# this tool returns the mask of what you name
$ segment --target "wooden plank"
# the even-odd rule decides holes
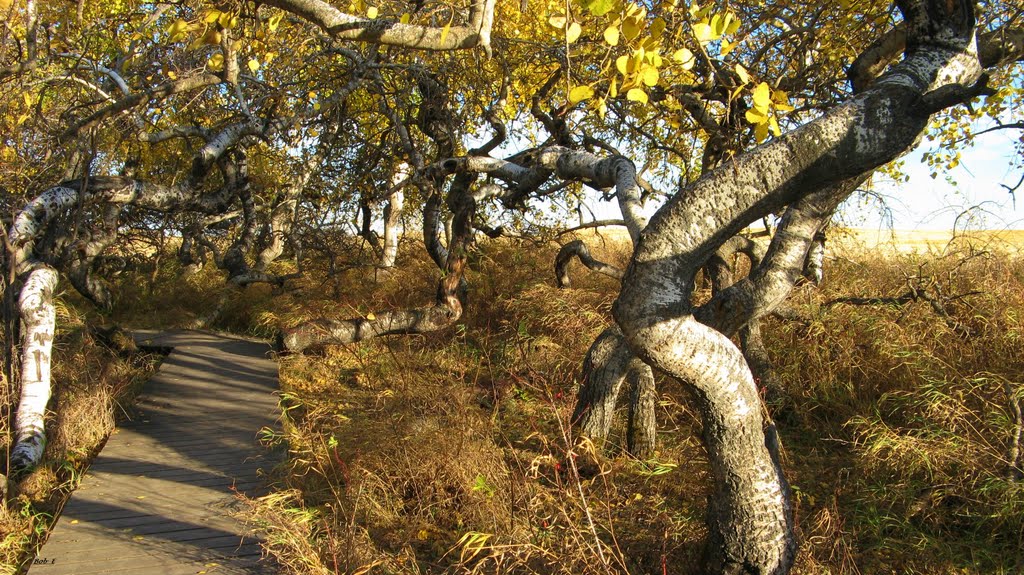
[[[92,573],[192,575],[199,573],[245,575],[276,572],[270,560],[260,560],[259,538],[238,518],[238,492],[257,493],[263,486],[258,470],[271,468],[278,460],[256,442],[260,429],[274,426],[277,412],[277,371],[265,344],[198,332],[172,332],[142,336],[152,345],[174,348],[157,373],[146,385],[135,417],[113,433],[66,507],[31,569],[32,575],[88,574]]]

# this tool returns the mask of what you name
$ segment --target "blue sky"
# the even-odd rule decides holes
[[[930,177],[931,169],[921,161],[921,154],[935,146],[926,140],[915,150],[906,156],[904,169],[911,179],[905,183],[896,183],[884,176],[875,176],[872,190],[885,198],[894,229],[909,230],[950,230],[967,226],[974,229],[1024,229],[1024,185],[1018,192],[1018,202],[1001,184],[1013,187],[1020,179],[1022,174],[1013,147],[1013,140],[1020,135],[1018,130],[1009,129],[997,131],[977,137],[974,145],[961,150],[962,157],[960,165],[948,173],[956,182],[956,186],[949,184],[941,173],[935,180]],[[843,208],[850,224],[865,227],[888,227],[889,222],[877,204],[867,207],[858,204],[858,198],[853,198]]]

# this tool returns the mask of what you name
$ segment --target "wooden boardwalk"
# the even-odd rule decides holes
[[[30,569],[31,575],[141,574],[171,575],[275,573],[271,560],[262,560],[259,540],[236,516],[239,505],[234,492],[256,493],[261,485],[260,468],[269,469],[276,459],[255,441],[260,429],[275,423],[278,403],[273,393],[278,387],[276,364],[268,358],[268,345],[192,331],[136,335],[141,344],[174,348],[152,380],[145,385],[133,420],[117,427],[63,510],[62,515]]]

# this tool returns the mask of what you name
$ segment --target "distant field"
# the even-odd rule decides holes
[[[872,250],[877,249],[883,252],[907,254],[915,252],[941,254],[948,246],[962,248],[970,246],[977,250],[991,250],[1016,254],[1024,250],[1024,230],[946,231],[927,230],[922,231],[857,228],[841,228],[830,231],[828,239],[830,247],[857,250]],[[601,239],[628,242],[628,235],[624,227],[611,226],[593,230],[587,230],[580,233],[585,238]]]
[[[1024,245],[1024,230],[948,231],[919,231],[853,228],[833,231],[829,239],[842,246],[853,248],[879,249],[883,251],[890,250],[897,253],[940,253],[952,244],[961,247],[971,246],[975,249],[994,250],[1015,253],[1020,252]]]

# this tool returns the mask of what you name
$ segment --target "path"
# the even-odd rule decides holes
[[[263,483],[256,470],[273,467],[274,457],[255,442],[260,428],[274,425],[278,404],[273,392],[278,388],[276,364],[267,357],[270,348],[265,344],[193,331],[136,334],[140,344],[174,348],[153,378],[145,384],[133,420],[118,426],[66,505],[55,528],[30,569],[32,575],[141,574],[170,575],[275,573],[268,560],[262,560],[259,542],[241,521],[233,517],[239,506],[233,490],[252,493]]]

